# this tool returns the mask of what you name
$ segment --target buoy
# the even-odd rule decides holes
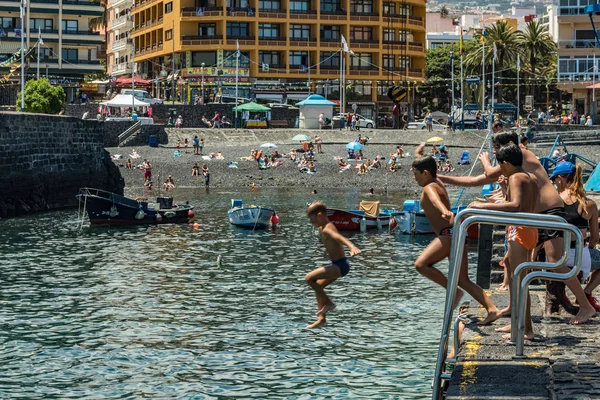
[[[118,215],[118,211],[115,205],[111,206],[109,214],[110,217],[114,217]]]
[[[276,213],[274,213],[271,219],[271,222],[273,226],[277,226],[278,225],[280,220],[279,219],[279,218]]]
[[[360,232],[366,232],[367,222],[364,215],[360,221]]]
[[[193,222],[193,229],[199,229],[200,226],[199,223],[195,222],[194,224]]]
[[[188,218],[193,218],[195,215],[193,211],[193,210],[190,209],[188,212]]]
[[[397,222],[395,218],[394,217],[390,217],[389,230],[391,232],[393,232],[397,227]]]
[[[136,214],[135,217],[135,219],[140,220],[144,218],[146,214],[145,213],[144,211],[140,209]]]
[[[157,222],[161,222],[162,220],[162,215],[160,213],[156,213],[156,218]]]

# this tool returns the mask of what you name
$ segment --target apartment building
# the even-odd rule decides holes
[[[172,70],[180,71],[177,83],[185,85],[186,101],[203,94],[206,102],[218,94],[225,96],[234,94],[236,64],[238,68],[238,95],[279,101],[304,98],[309,92],[322,94],[334,99],[339,88],[340,64],[344,57],[344,77],[353,94],[348,102],[389,103],[386,94],[391,82],[423,82],[425,77],[425,0],[386,1],[382,0],[136,0],[131,11],[133,30],[131,35],[137,70],[141,76],[156,80]],[[124,52],[113,58],[115,65],[121,66],[131,51],[126,46]],[[341,51],[342,35],[347,41],[350,52]],[[125,34],[118,30],[118,35],[109,37],[127,38]],[[236,47],[239,43],[241,56],[236,59]],[[117,15],[127,15],[121,7]],[[113,0],[113,8],[120,2]]]
[[[576,108],[581,113],[591,113],[591,100],[587,88],[600,79],[598,67],[599,63],[600,52],[596,45],[594,31],[589,17],[585,10],[589,0],[559,0],[558,13],[558,33],[557,37],[558,69],[558,88],[572,94],[572,107]],[[597,63],[594,69],[594,59]],[[600,20],[595,20],[596,25]],[[598,15],[593,18],[599,19]]]
[[[21,34],[24,34],[25,47],[30,48],[38,43],[38,34],[42,39],[44,45],[40,46],[39,63],[41,76],[75,82],[82,80],[84,75],[102,72],[104,68],[98,58],[98,50],[104,41],[104,36],[97,32],[92,32],[89,23],[90,19],[101,16],[104,9],[100,4],[99,0],[31,0],[27,2],[24,30],[20,19],[20,1],[14,0],[0,0],[0,63],[8,59],[21,48]],[[34,58],[29,61],[26,74],[31,77],[36,75],[38,55],[36,46]],[[11,67],[0,68],[0,73],[6,74]]]

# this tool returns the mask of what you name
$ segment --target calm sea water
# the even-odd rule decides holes
[[[323,247],[305,216],[305,204],[311,197],[306,189],[258,192],[260,203],[276,208],[283,226],[275,231],[249,231],[230,226],[225,214],[231,197],[253,200],[250,193],[179,191],[178,197],[187,196],[195,206],[200,230],[185,224],[130,228],[79,227],[77,210],[47,213],[5,221],[0,226],[0,398],[64,398],[301,399],[335,398],[340,399],[428,399],[441,326],[444,291],[416,273],[411,264],[430,239],[383,233],[347,234],[364,253],[352,259],[351,273],[327,290],[339,307],[328,316],[328,327],[312,331],[304,327],[315,319],[316,305],[314,295],[303,279],[307,272],[327,262]],[[356,191],[318,193],[330,206],[355,208],[364,195]],[[407,194],[398,193],[377,197],[385,205],[400,207]],[[439,264],[444,273],[448,263]]]

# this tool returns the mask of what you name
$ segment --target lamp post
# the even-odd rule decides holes
[[[201,85],[201,104],[204,104],[204,99],[205,101],[204,95],[205,97],[204,86],[204,72],[205,62],[201,63],[201,72],[202,76]]]

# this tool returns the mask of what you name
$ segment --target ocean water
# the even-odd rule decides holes
[[[346,234],[363,252],[351,260],[351,272],[326,289],[339,308],[328,314],[328,327],[315,330],[304,329],[315,318],[316,306],[313,292],[304,282],[305,273],[328,262],[325,251],[305,215],[306,202],[314,197],[304,189],[257,191],[258,202],[275,208],[282,222],[279,230],[252,231],[229,226],[226,213],[231,197],[252,201],[252,193],[181,189],[176,197],[187,197],[195,207],[199,230],[185,224],[123,228],[89,227],[86,221],[82,229],[77,209],[39,214],[0,223],[0,398],[48,399],[52,398],[257,399],[429,399],[443,312],[444,291],[414,271],[413,261],[432,237],[410,237],[385,231]],[[356,190],[320,192],[318,198],[337,208],[356,208],[361,199],[379,199],[383,206],[401,207],[404,198],[413,198],[415,193],[396,193],[371,198]],[[446,273],[446,261],[438,266]]]

